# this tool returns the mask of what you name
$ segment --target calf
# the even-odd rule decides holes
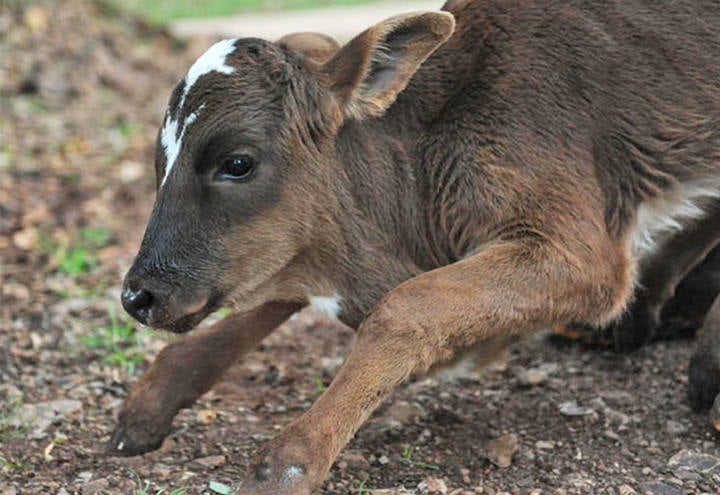
[[[570,321],[602,326],[624,313],[639,280],[651,275],[666,246],[683,246],[677,269],[662,277],[667,286],[718,242],[720,185],[720,4],[715,0],[678,0],[661,4],[636,0],[516,0],[452,1],[450,12],[404,14],[373,26],[339,49],[325,38],[307,34],[272,43],[256,39],[224,40],[212,46],[192,67],[173,92],[157,144],[157,197],[140,250],[124,282],[123,306],[140,322],[178,332],[188,331],[219,306],[232,305],[237,312],[212,327],[169,345],[133,388],[121,411],[111,449],[128,455],[154,449],[168,432],[175,413],[209,388],[233,362],[301,307],[314,305],[357,329],[356,343],[333,382],[311,408],[263,448],[242,486],[242,494],[308,494],[320,486],[338,453],[393,388],[410,376],[450,361],[469,349],[497,349],[520,335]],[[709,337],[695,381],[710,402],[718,376],[718,339]]]

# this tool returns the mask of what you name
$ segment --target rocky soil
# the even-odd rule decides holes
[[[353,332],[309,313],[299,315],[275,333],[197,404],[177,416],[173,433],[158,452],[125,460],[104,454],[115,411],[133,379],[146,368],[169,337],[133,327],[118,307],[119,282],[137,247],[153,198],[152,146],[170,90],[208,40],[179,41],[159,29],[87,0],[0,2],[0,494],[224,494],[237,485],[251,455],[259,445],[307,408],[329,382],[352,344]],[[540,335],[514,347],[503,360],[482,374],[468,367],[461,378],[419,378],[398,389],[340,456],[323,491],[327,494],[653,494],[720,494],[720,438],[703,416],[691,413],[685,398],[691,341],[660,342],[629,356]]]

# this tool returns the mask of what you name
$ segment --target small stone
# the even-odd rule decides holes
[[[579,416],[585,416],[593,414],[595,411],[591,408],[579,406],[576,401],[568,401],[560,404],[559,409],[560,413],[566,416],[574,417]]]
[[[85,483],[82,487],[82,494],[104,494],[108,492],[109,482],[105,479],[98,479]]]
[[[39,241],[39,235],[37,229],[29,227],[15,233],[12,238],[14,244],[19,248],[25,250],[33,250],[37,248]]]
[[[400,423],[401,424],[406,424],[414,419],[422,416],[424,412],[418,405],[405,401],[397,401],[388,408],[384,416]]]
[[[616,441],[620,441],[621,439],[619,435],[615,432],[612,430],[608,430],[603,431],[604,436],[612,440]]]
[[[227,460],[224,455],[215,455],[207,457],[199,458],[192,461],[195,467],[199,467],[209,469],[216,469],[226,464]]]
[[[541,440],[535,443],[535,448],[541,450],[551,450],[555,448],[555,442],[549,441],[545,441]]]
[[[204,409],[198,411],[196,415],[198,422],[202,424],[207,425],[213,422],[217,419],[217,412],[213,410],[209,409]]]
[[[428,477],[419,483],[418,489],[421,494],[436,495],[445,495],[448,493],[448,489],[444,480],[437,478]]]
[[[172,473],[172,469],[167,465],[160,463],[156,463],[152,469],[152,473],[155,478],[160,481],[164,481],[168,479]]]
[[[135,181],[141,178],[145,175],[145,166],[137,161],[127,160],[120,164],[118,173],[118,177],[122,183],[130,183]]]
[[[674,487],[665,483],[657,481],[650,482],[642,483],[642,490],[645,495],[683,495],[681,491]]]
[[[523,370],[518,374],[518,378],[521,384],[529,387],[541,385],[547,381],[549,377],[549,375],[547,371],[541,368],[529,368]]]
[[[325,373],[331,375],[335,375],[337,371],[344,362],[344,357],[322,357],[320,360],[320,365]]]
[[[676,477],[682,480],[693,481],[700,481],[704,478],[700,474],[682,469],[677,469],[679,470],[673,471]]]
[[[81,401],[64,399],[54,401],[42,402],[34,404],[25,404],[21,406],[16,417],[9,423],[13,426],[18,427],[24,425],[31,425],[32,429],[31,438],[38,439],[45,437],[47,428],[52,424],[57,421],[80,409],[82,405]]]
[[[637,492],[631,486],[624,484],[617,488],[618,495],[637,495]]]
[[[362,469],[370,469],[370,463],[362,454],[353,452],[346,452],[341,455],[341,459],[346,463],[349,468],[361,470]]]
[[[679,422],[671,420],[666,421],[666,431],[673,435],[682,435],[688,431],[688,427]]]
[[[5,282],[2,287],[2,295],[10,297],[23,301],[29,300],[31,295],[29,289],[24,285],[18,283],[10,282]]]
[[[48,24],[49,16],[48,10],[39,5],[33,5],[28,7],[24,14],[23,19],[24,25],[31,31],[36,33],[45,30]]]
[[[711,455],[702,453],[698,453],[687,450],[681,450],[670,458],[668,465],[674,472],[683,471],[695,472],[702,474],[715,474],[720,475],[720,459]]]
[[[504,468],[509,467],[512,462],[512,457],[519,447],[519,441],[516,435],[511,434],[507,434],[499,437],[488,442],[486,446],[486,457],[494,464],[499,467]]]
[[[529,488],[534,484],[534,480],[532,476],[526,476],[516,480],[515,483],[518,487],[523,488]]]
[[[92,479],[93,473],[91,472],[81,472],[76,475],[76,482],[86,483],[90,481]]]
[[[385,455],[383,455],[378,458],[378,463],[381,465],[386,465],[390,462],[389,458]]]
[[[165,453],[174,451],[176,446],[176,443],[174,439],[168,436],[163,441],[161,445],[158,450],[158,452]]]

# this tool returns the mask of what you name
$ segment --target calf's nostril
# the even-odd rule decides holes
[[[122,305],[129,314],[142,323],[146,323],[154,298],[150,292],[144,289],[134,290],[128,287],[122,294]]]

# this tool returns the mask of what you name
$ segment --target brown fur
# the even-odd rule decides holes
[[[184,115],[200,107],[204,111],[190,130],[169,182],[160,189],[144,242],[125,287],[151,291],[153,324],[182,332],[218,305],[232,301],[239,315],[192,348],[193,357],[170,350],[136,385],[123,409],[142,417],[161,382],[190,400],[259,339],[228,346],[226,359],[210,365],[201,386],[185,390],[182,369],[206,362],[204,345],[224,341],[231,324],[246,332],[258,308],[275,301],[278,316],[261,320],[276,323],[317,296],[341,296],[339,318],[359,330],[355,346],[332,385],[310,409],[264,448],[240,491],[248,495],[309,494],[321,484],[338,452],[390,391],[412,373],[422,373],[468,349],[570,321],[606,325],[627,307],[645,262],[632,245],[641,204],[662,201],[687,184],[720,184],[720,42],[720,6],[713,0],[681,0],[658,8],[652,1],[451,1],[452,13],[412,14],[393,18],[368,29],[328,58],[292,44],[240,39],[228,61],[240,76],[208,74],[195,86],[181,109],[182,82],[170,100],[169,115]],[[133,438],[139,451],[153,447],[180,405],[173,403],[158,424],[138,425],[122,417],[116,435]],[[249,180],[228,181],[217,175],[227,157],[240,152],[255,159],[257,166]],[[675,284],[702,252],[696,249],[662,283]],[[720,216],[699,198],[706,224],[717,225]],[[183,311],[178,302],[204,300],[209,302],[198,312]],[[161,178],[167,166],[159,152],[156,170]],[[269,324],[261,324],[258,337],[270,331]],[[685,232],[699,228],[685,219]]]

